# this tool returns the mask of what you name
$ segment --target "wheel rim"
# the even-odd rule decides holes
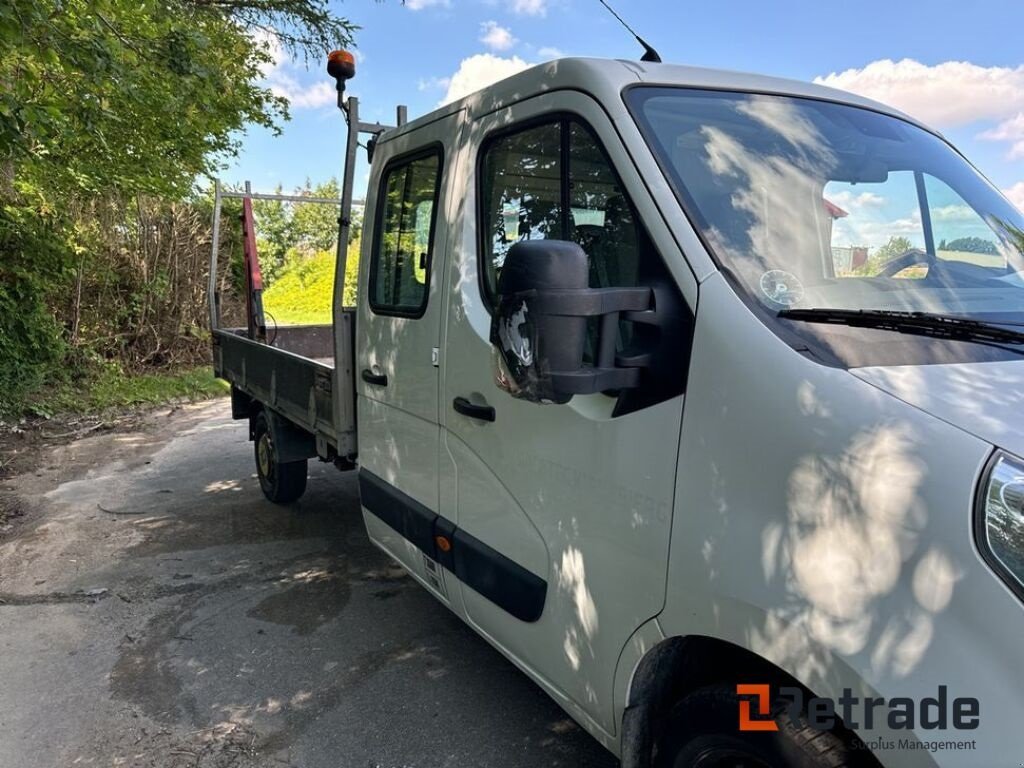
[[[258,468],[261,475],[269,480],[272,480],[273,474],[273,447],[268,433],[264,433],[260,439],[257,448],[257,454]]]

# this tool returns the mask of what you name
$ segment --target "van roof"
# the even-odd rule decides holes
[[[604,104],[619,101],[623,88],[636,84],[659,85],[761,93],[805,97],[864,107],[903,119],[925,128],[920,122],[886,105],[840,90],[805,82],[733,71],[636,61],[590,58],[564,58],[532,67],[416,119],[397,130],[388,132],[387,138],[405,133],[461,110],[467,110],[471,116],[477,117],[543,93],[558,90],[576,90],[588,93]]]

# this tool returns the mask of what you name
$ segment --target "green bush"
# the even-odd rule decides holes
[[[61,375],[63,361],[67,351],[61,327],[49,305],[51,287],[60,274],[62,261],[66,257],[68,249],[59,229],[54,223],[35,216],[23,208],[9,206],[0,210],[0,416],[11,415],[28,392]]]

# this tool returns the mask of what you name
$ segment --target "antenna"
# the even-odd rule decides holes
[[[645,51],[641,61],[655,63],[662,63],[662,59],[658,52],[632,29],[628,23],[612,8],[606,0],[598,0],[628,32],[638,41]]]

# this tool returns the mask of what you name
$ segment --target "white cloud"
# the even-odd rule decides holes
[[[972,208],[967,205],[958,205],[957,204],[939,207],[931,210],[931,216],[933,221],[945,223],[974,223],[979,220],[979,216]]]
[[[269,55],[271,60],[260,64],[259,68],[264,85],[276,96],[287,99],[292,109],[316,108],[334,103],[337,97],[335,86],[321,77],[314,83],[301,83],[299,76],[307,71],[292,62],[277,36],[272,33],[260,30],[254,33],[253,37]]]
[[[1009,200],[1019,209],[1024,213],[1024,182],[1019,182],[1012,187],[1003,191]]]
[[[876,208],[880,208],[886,206],[888,202],[886,198],[875,193],[865,192],[858,194],[848,190],[843,190],[836,193],[830,194],[826,194],[827,200],[849,212],[865,209]]]
[[[450,0],[406,0],[405,7],[413,11],[417,11],[432,7],[450,7]]]
[[[448,81],[447,93],[441,104],[449,103],[526,69],[532,66],[517,56],[505,58],[486,53],[472,56],[463,60],[458,69]]]
[[[547,12],[547,6],[548,0],[510,0],[509,4],[509,8],[514,14],[537,16],[545,16]]]
[[[266,30],[259,29],[252,34],[252,40],[269,55],[270,61],[261,62],[258,66],[261,76],[265,79],[287,62],[287,56],[278,36]]]
[[[543,47],[538,50],[538,54],[542,59],[549,60],[557,59],[566,57],[568,55],[560,49],[553,47]]]
[[[1012,145],[1007,158],[1012,160],[1024,159],[1024,111],[1014,117],[1003,122],[994,128],[981,134],[980,138],[988,140],[1008,142]]]
[[[517,40],[512,34],[509,29],[501,26],[495,21],[486,21],[481,24],[481,35],[480,39],[486,46],[495,51],[506,51],[512,48],[516,44]]]
[[[1024,111],[1024,67],[983,67],[967,62],[949,61],[931,67],[909,58],[896,62],[888,59],[871,62],[864,67],[816,78],[817,83],[846,90],[891,105],[929,124],[944,128],[960,126],[979,121],[1005,121]]]
[[[919,210],[915,210],[906,217],[893,219],[866,217],[862,215],[838,219],[834,225],[833,244],[861,247],[876,248],[886,245],[892,237],[906,237],[916,244],[923,244],[923,227]]]
[[[303,85],[295,78],[282,73],[277,73],[269,83],[271,91],[276,95],[287,99],[293,109],[313,108],[320,107],[337,102],[337,97],[336,87],[328,82],[319,82]]]

